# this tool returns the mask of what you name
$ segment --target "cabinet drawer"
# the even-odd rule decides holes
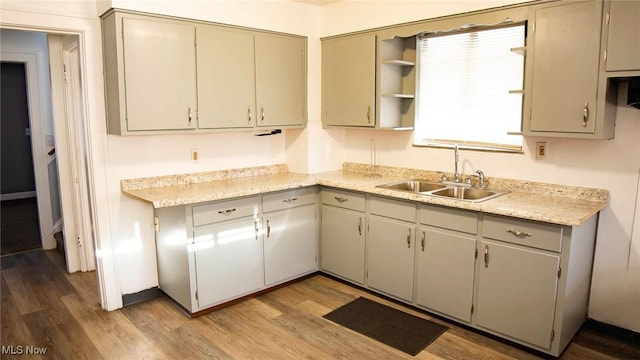
[[[373,214],[379,215],[405,221],[412,222],[416,222],[416,204],[379,197],[371,197],[369,201],[369,212]]]
[[[300,206],[315,203],[315,187],[311,188],[307,188],[285,191],[264,195],[262,200],[263,206],[263,213]]]
[[[331,205],[363,212],[365,211],[365,196],[364,194],[334,189],[325,189],[327,188],[321,190],[321,200],[323,204]]]
[[[496,216],[483,216],[483,237],[489,238],[551,251],[560,252],[562,245],[563,226],[562,226],[509,218],[505,218]]]
[[[477,234],[478,222],[478,214],[474,212],[450,208],[433,206],[422,206],[420,209],[420,216],[419,214],[420,223],[437,227],[459,231],[472,234]]]
[[[219,202],[203,205],[195,206],[192,208],[193,222],[193,226],[199,226],[212,223],[249,216],[257,215],[259,211],[259,201],[258,197],[252,197],[248,198]]]

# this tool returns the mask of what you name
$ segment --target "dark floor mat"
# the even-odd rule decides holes
[[[409,354],[415,356],[439,336],[448,329],[448,327],[417,317],[396,309],[378,303],[365,298],[361,297],[325,315],[324,318]]]
[[[1,214],[0,226],[1,230],[0,237],[0,242],[1,254],[3,255],[41,248],[40,227],[39,229],[37,202],[36,198],[29,198],[16,200],[2,201],[0,210]]]

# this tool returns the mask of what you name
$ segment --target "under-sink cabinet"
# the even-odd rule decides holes
[[[416,264],[416,304],[429,310],[467,323],[471,322],[476,256],[476,237],[478,226],[478,213],[443,207],[424,205],[419,209],[419,222]]]
[[[316,187],[304,188],[228,200],[162,208],[155,209],[156,245],[159,284],[159,288],[190,313],[197,313],[211,307],[313,272],[317,270],[317,232],[315,216],[316,205]]]
[[[413,298],[414,276],[414,259],[416,239],[416,204],[381,197],[371,196],[368,201],[369,211],[367,227],[368,236],[367,241],[367,285],[371,288],[406,301],[411,302]]]
[[[329,188],[323,188],[320,193],[321,205],[321,268],[327,272],[360,285],[365,285],[365,194]]]

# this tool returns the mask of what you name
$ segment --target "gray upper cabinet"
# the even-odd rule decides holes
[[[198,127],[207,129],[226,128],[251,128],[255,126],[255,88],[254,65],[254,36],[251,32],[215,26],[198,26],[197,31],[198,89]]]
[[[606,65],[606,70],[610,72],[633,71],[640,71],[640,2],[636,1],[607,1],[605,6],[609,7],[608,10],[608,39]],[[624,73],[619,75],[626,76]]]
[[[615,116],[605,116],[606,102],[611,100],[611,94],[607,94],[607,82],[600,74],[600,40],[603,2],[599,1],[562,2],[531,9],[529,32],[533,34],[527,45],[527,80],[525,102],[523,121],[523,131],[524,135],[594,138],[613,138]]]
[[[369,127],[375,127],[375,101],[376,37],[373,33],[355,36],[341,37],[323,40],[322,45],[322,121],[324,126]]]
[[[145,130],[183,130],[196,128],[196,111],[197,107],[196,90],[195,27],[187,23],[169,20],[112,13],[103,20],[103,31],[105,51],[105,76],[107,99],[107,114],[110,133],[133,133]]]
[[[306,42],[304,38],[259,33],[255,35],[255,66],[257,127],[288,126],[303,126],[306,122],[306,58],[305,54]]]
[[[151,15],[119,10],[111,10],[102,16],[102,22],[108,127],[108,133],[117,135],[194,132],[263,127],[305,127],[307,122],[306,95],[306,38],[302,36],[267,32],[199,21]]]

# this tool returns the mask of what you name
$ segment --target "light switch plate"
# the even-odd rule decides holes
[[[195,163],[198,162],[199,158],[199,154],[197,149],[191,149],[191,162]]]

